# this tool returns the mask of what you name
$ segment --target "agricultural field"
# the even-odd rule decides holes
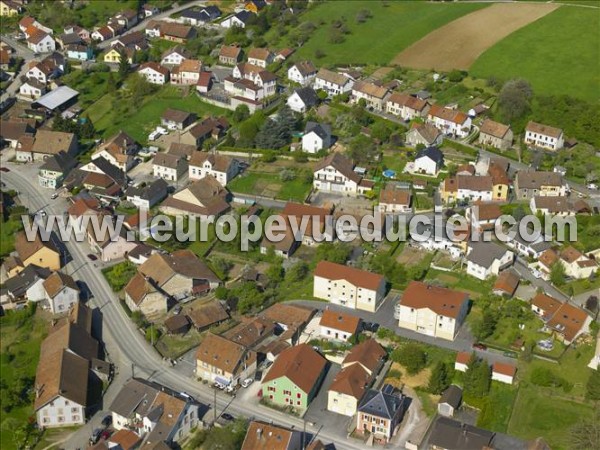
[[[464,15],[486,7],[485,4],[461,4],[418,2],[387,2],[356,1],[352,2],[323,2],[309,11],[302,17],[304,22],[312,22],[317,28],[306,43],[297,52],[295,59],[313,59],[318,65],[351,64],[387,64],[402,50],[434,30]],[[344,35],[344,41],[336,44],[331,42],[331,21],[343,18],[347,19],[345,23],[349,33]],[[368,10],[372,16],[362,23],[357,22],[356,17],[360,10]],[[325,55],[315,60],[315,53],[317,49]]]
[[[598,49],[600,45],[600,35],[597,30],[600,19],[600,10],[591,8],[564,6],[531,24],[517,31],[489,49],[471,67],[472,76],[487,78],[492,76],[502,79],[522,77],[529,81],[537,94],[555,95],[564,94],[590,101],[598,101],[600,97],[600,62],[598,58]]]
[[[515,31],[557,9],[558,5],[546,4],[496,4],[464,16],[447,24],[435,30],[400,53],[391,63],[398,65],[421,69],[433,69],[447,71],[454,69],[467,70],[476,59],[486,50]]]

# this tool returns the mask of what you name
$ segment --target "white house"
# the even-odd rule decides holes
[[[291,110],[300,113],[305,113],[309,109],[314,106],[318,104],[318,98],[315,91],[310,87],[302,87],[304,88],[295,89],[291,96],[288,98],[287,103]]]
[[[34,78],[30,79],[24,80],[19,89],[19,94],[20,96],[29,100],[35,100],[39,98],[47,92],[46,85]]]
[[[328,95],[330,97],[352,91],[354,82],[351,78],[345,75],[334,72],[327,69],[321,68],[315,77],[314,88],[316,90],[324,90]]]
[[[363,179],[359,174],[354,171],[354,166],[352,162],[340,153],[333,153],[326,158],[315,167],[313,178],[313,187],[317,190],[356,195],[357,194],[363,194],[371,190],[373,186],[372,182]]]
[[[530,146],[542,148],[555,151],[562,148],[564,144],[564,135],[562,129],[549,126],[530,121],[527,125],[525,131],[525,143]]]
[[[170,75],[171,83],[179,85],[196,85],[200,79],[200,75],[202,71],[202,64],[200,60],[186,59],[178,66],[173,69]]]
[[[493,242],[474,242],[469,245],[467,253],[467,274],[484,281],[491,276],[497,276],[501,270],[511,265],[514,260],[514,253],[504,248]]]
[[[440,146],[443,142],[443,135],[437,128],[430,124],[413,122],[411,125],[410,129],[406,134],[406,145],[414,147],[421,144],[427,147],[432,146]]]
[[[66,312],[79,301],[79,296],[80,290],[72,277],[61,272],[55,272],[44,281],[43,285],[45,293],[45,300],[48,304],[51,312],[54,314]]]
[[[185,157],[166,153],[157,153],[153,161],[153,176],[169,181],[178,181],[188,170],[188,163]]]
[[[153,84],[164,85],[169,79],[169,71],[156,62],[147,62],[142,64],[138,70],[138,73],[146,78],[147,81]]]
[[[312,62],[306,60],[297,62],[288,69],[287,76],[290,81],[298,83],[305,86],[309,85],[315,78],[318,72]]]
[[[161,201],[167,196],[168,190],[168,185],[164,179],[161,178],[143,187],[130,186],[125,193],[127,201],[135,205],[139,209],[148,210]]]
[[[306,125],[305,131],[302,137],[302,150],[308,153],[314,154],[322,150],[327,149],[331,146],[331,128],[328,124],[309,121]]]
[[[248,53],[248,63],[254,65],[258,67],[265,68],[273,62],[273,55],[268,49],[264,48],[251,48]]]
[[[493,180],[491,176],[458,175],[455,177],[447,178],[444,182],[439,185],[443,203],[452,203],[458,201],[469,201],[490,202],[494,200],[493,195]]]
[[[501,382],[507,384],[513,384],[517,369],[514,365],[500,362],[495,362],[492,366],[492,380]]]
[[[28,36],[27,40],[27,45],[30,50],[36,53],[47,53],[52,52],[56,50],[56,43],[53,37],[48,33],[36,27],[33,32]]]
[[[351,267],[326,261],[320,261],[314,271],[314,288],[313,293],[314,297],[326,300],[334,304],[345,306],[349,308],[375,312],[385,297],[386,289],[386,282],[383,276]]]
[[[178,66],[185,60],[189,57],[186,51],[180,46],[176,46],[163,53],[161,61],[161,65],[172,66]]]
[[[468,136],[470,132],[472,123],[470,117],[466,114],[460,111],[447,108],[437,105],[432,105],[427,114],[427,122],[433,125],[445,134],[463,138]]]
[[[450,340],[454,340],[468,312],[468,294],[458,291],[431,285],[416,281],[411,281],[405,290],[400,301],[396,306],[394,317],[399,320],[398,327],[407,329],[430,336]]]
[[[471,359],[471,353],[467,352],[459,352],[456,356],[454,367],[455,370],[458,371],[462,372],[466,372],[469,363]]]
[[[224,28],[229,28],[234,27],[245,28],[246,24],[250,19],[253,15],[248,11],[244,10],[228,17],[220,23],[220,26]]]
[[[414,173],[427,174],[425,175],[437,176],[444,163],[444,157],[442,152],[436,147],[429,147],[422,149],[417,153],[414,163]]]
[[[323,339],[346,342],[353,336],[359,332],[360,330],[361,319],[359,317],[344,313],[326,309],[324,311],[319,323],[320,329],[320,335]]]
[[[352,103],[357,103],[361,100],[365,101],[367,107],[377,111],[382,111],[385,107],[385,98],[388,93],[388,89],[385,87],[377,85],[376,84],[364,81],[356,81],[352,87]]]
[[[232,180],[239,172],[239,164],[237,160],[224,155],[202,152],[195,152],[192,156],[189,163],[189,180],[198,180],[208,176],[214,177],[222,186],[226,186],[228,182]]]
[[[380,192],[378,209],[382,213],[388,213],[392,214],[403,213],[411,212],[411,205],[412,195],[410,190],[401,188],[393,183],[388,183]]]

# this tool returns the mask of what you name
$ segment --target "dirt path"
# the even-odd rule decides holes
[[[428,426],[429,420],[423,409],[421,402],[415,391],[406,385],[404,389],[404,394],[411,398],[412,402],[406,414],[402,428],[396,437],[394,437],[394,443],[399,448],[404,448],[407,441],[411,438],[411,442],[419,444]]]
[[[455,69],[467,70],[476,59],[487,49],[510,34],[519,29],[557,9],[561,5],[542,3],[531,4],[525,3],[499,3],[464,16],[430,33],[403,51],[393,59],[392,64],[419,69],[432,69],[444,71]]]

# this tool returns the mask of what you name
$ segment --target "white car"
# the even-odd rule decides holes
[[[538,270],[534,269],[532,270],[532,274],[536,279],[540,279],[542,277],[542,273]]]
[[[51,197],[52,200],[56,199],[58,196],[58,192],[57,194],[56,192],[52,194]]]
[[[594,183],[589,183],[587,186],[588,189],[593,190],[598,190],[598,185]]]
[[[155,130],[149,136],[149,140],[152,141],[156,140],[156,138],[161,134]]]
[[[241,384],[242,387],[245,388],[249,387],[254,381],[254,379],[252,378],[248,378],[244,380],[243,380]]]
[[[235,389],[233,385],[231,384],[229,385],[225,388],[225,392],[230,393],[232,393]]]

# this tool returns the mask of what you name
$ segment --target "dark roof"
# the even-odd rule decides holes
[[[429,158],[438,164],[443,164],[444,156],[442,152],[435,146],[431,146],[420,150],[417,154],[415,160],[425,156]]]
[[[316,105],[318,102],[318,98],[316,93],[313,88],[309,87],[302,87],[304,88],[299,88],[295,90],[295,92],[306,106],[309,107]]]
[[[136,197],[140,197],[141,199],[148,200],[154,199],[157,196],[166,197],[167,193],[168,185],[164,179],[161,178],[156,180],[150,184],[143,187],[136,187],[132,186],[128,188],[126,192],[126,196]]]
[[[165,120],[179,123],[183,123],[192,117],[194,118],[190,120],[194,120],[196,116],[192,113],[176,109],[167,108],[160,118]]]
[[[330,125],[310,121],[306,123],[305,134],[308,134],[312,132],[316,133],[321,139],[328,139],[331,135],[331,129]]]
[[[45,170],[57,172],[63,172],[63,173],[68,171],[77,165],[77,161],[72,157],[68,154],[62,151],[45,160],[44,164],[40,168],[40,170]]]
[[[39,267],[33,264],[29,264],[23,271],[5,281],[4,286],[14,297],[20,297],[34,284],[39,280],[48,278],[52,272],[46,268]]]
[[[462,399],[462,389],[456,385],[453,384],[446,389],[441,397],[439,403],[445,403],[451,405],[455,409],[459,407]]]
[[[472,249],[468,255],[467,260],[482,267],[490,267],[495,259],[500,259],[508,250],[493,242],[474,242],[470,244]]]
[[[244,10],[239,12],[234,16],[242,22],[245,23],[252,17],[252,13],[251,13],[248,11]]]
[[[358,411],[381,418],[392,419],[395,417],[398,410],[403,407],[405,397],[401,393],[395,394],[393,386],[385,384],[382,388],[382,390],[376,390],[372,389],[368,390],[359,405]]]
[[[438,417],[432,427],[429,438],[429,445],[450,450],[480,450],[486,447],[490,447],[490,444],[494,436],[493,432],[444,417]]]
[[[103,173],[112,179],[114,182],[123,186],[127,184],[127,177],[125,173],[118,167],[114,165],[107,160],[103,157],[99,157],[92,160],[95,166]]]

